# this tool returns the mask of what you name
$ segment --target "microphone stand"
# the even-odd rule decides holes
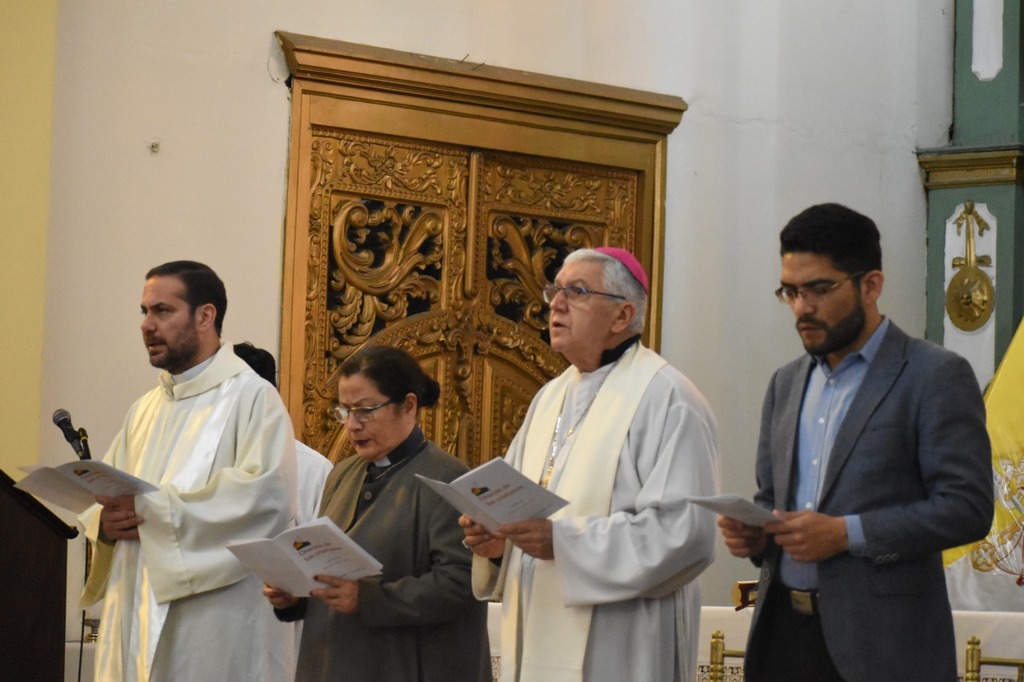
[[[84,428],[79,428],[78,432],[82,450],[80,457],[81,460],[91,460],[92,458],[88,443],[88,434]]]
[[[94,633],[98,628],[98,619],[91,623],[87,616],[86,608],[82,608],[81,615],[77,680],[82,682],[85,635],[87,624]],[[80,450],[72,446],[80,460],[92,460],[91,453],[88,443],[88,435],[85,428],[78,428],[78,440],[80,444]],[[91,557],[88,538],[85,538],[84,549],[84,573],[83,584],[87,582],[90,571]]]

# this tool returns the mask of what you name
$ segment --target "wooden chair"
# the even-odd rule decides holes
[[[980,666],[987,665],[1010,667],[1015,667],[1017,671],[1016,682],[1024,682],[1024,658],[1006,658],[982,656],[980,638],[973,636],[969,638],[966,651],[964,682],[980,682],[981,678]],[[711,650],[714,651],[714,643]]]
[[[725,678],[725,658],[737,658],[742,659],[744,656],[744,650],[725,649],[724,632],[717,630],[711,634],[709,682],[724,682]]]

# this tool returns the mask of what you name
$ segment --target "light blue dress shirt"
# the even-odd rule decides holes
[[[832,370],[823,356],[812,356],[815,362],[804,393],[799,426],[796,476],[787,505],[788,511],[817,510],[821,488],[838,431],[859,388],[889,326],[889,321],[886,317],[861,349],[847,356]],[[780,577],[787,586],[798,589],[816,589],[818,585],[817,566],[815,562],[801,562],[794,560],[788,552],[783,552],[780,565]],[[850,552],[855,554],[865,546],[865,542],[860,515],[845,516]]]

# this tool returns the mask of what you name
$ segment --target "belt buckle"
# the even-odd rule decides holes
[[[793,610],[800,614],[810,616],[815,615],[816,611],[816,596],[815,592],[789,589],[789,593],[791,606]]]

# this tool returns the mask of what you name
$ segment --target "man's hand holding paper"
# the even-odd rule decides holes
[[[552,522],[548,519],[536,519],[499,525],[500,533],[526,554],[542,560],[550,560],[554,558],[552,528]]]
[[[728,516],[718,516],[718,526],[722,533],[727,547],[733,555],[742,558],[750,558],[759,556],[763,554],[767,545],[767,535],[765,529],[759,526],[751,526]]]
[[[135,512],[134,495],[111,497],[96,495],[96,502],[103,507],[100,517],[103,535],[112,540],[139,540],[138,526],[144,522],[143,518]]]

